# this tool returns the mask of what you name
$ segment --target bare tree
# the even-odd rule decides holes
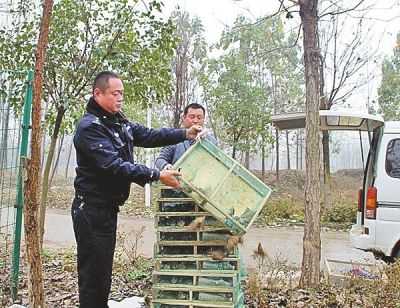
[[[320,67],[320,75],[321,83],[320,94],[321,98],[320,107],[321,110],[329,110],[336,104],[344,103],[353,94],[356,89],[365,85],[369,80],[368,76],[362,76],[361,71],[367,64],[370,57],[374,55],[376,51],[368,49],[366,45],[368,38],[363,35],[364,21],[362,15],[355,25],[353,20],[352,26],[354,26],[350,40],[344,42],[342,39],[345,30],[349,25],[349,17],[341,14],[339,5],[336,9],[337,14],[329,15],[327,20],[322,17],[319,23],[319,42],[321,50]],[[330,165],[329,132],[323,131],[322,143],[324,172],[324,183],[330,183]]]
[[[285,6],[284,0],[279,0],[280,4],[278,11],[271,16],[284,12],[290,18],[299,6],[303,35],[304,69],[306,88],[306,152],[305,156],[306,170],[305,197],[305,222],[303,242],[303,249],[302,272],[300,280],[300,286],[305,287],[316,286],[320,280],[320,262],[321,254],[320,221],[320,156],[319,113],[321,95],[325,97],[322,92],[325,79],[321,67],[321,55],[318,34],[318,21],[325,16],[336,16],[359,9],[364,0],[359,0],[352,6],[348,8],[341,8],[338,2],[330,1],[328,5],[320,15],[318,15],[318,0],[288,0],[291,6]],[[342,99],[351,93],[338,94],[340,89],[349,77],[359,71],[362,59],[352,62],[357,44],[357,38],[344,55],[337,58],[347,70],[342,73],[336,73],[339,77],[333,76],[332,96],[328,99],[333,101]],[[286,47],[291,49],[296,42]]]
[[[187,12],[178,9],[171,15],[177,25],[176,34],[178,38],[179,42],[176,48],[176,55],[172,64],[172,70],[174,78],[174,93],[168,102],[167,107],[172,114],[172,123],[173,127],[179,127],[180,123],[181,115],[185,106],[189,103],[195,101],[195,90],[198,85],[196,73],[197,67],[206,53],[206,43],[203,34],[204,30],[200,19],[196,17],[191,18]]]
[[[32,129],[31,142],[31,158],[28,162],[27,178],[24,191],[25,202],[24,209],[24,223],[27,258],[29,266],[28,280],[29,288],[29,302],[32,307],[44,307],[45,300],[44,297],[42,262],[40,249],[41,249],[38,224],[38,212],[39,208],[38,195],[39,179],[40,175],[41,143],[41,104],[43,80],[43,72],[48,42],[49,31],[53,5],[53,0],[45,0],[43,6],[43,10],[38,41],[35,56],[35,71],[33,91]]]

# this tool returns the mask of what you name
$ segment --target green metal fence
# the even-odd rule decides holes
[[[23,195],[23,184],[21,164],[21,158],[27,156],[30,124],[30,117],[32,101],[32,89],[33,71],[0,71],[0,271],[9,275],[12,293],[12,296],[15,300],[17,293],[19,274],[21,232],[22,227]]]

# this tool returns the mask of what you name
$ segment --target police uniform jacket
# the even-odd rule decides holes
[[[91,98],[88,103],[85,114],[78,124],[74,138],[74,145],[76,150],[77,160],[76,176],[74,184],[76,192],[81,198],[85,198],[87,202],[100,206],[117,205],[122,205],[129,196],[130,184],[134,182],[142,186],[147,183],[158,180],[160,174],[157,169],[152,169],[140,164],[135,164],[133,153],[134,146],[149,147],[156,147],[179,143],[186,139],[186,131],[182,129],[163,128],[159,129],[150,129],[136,123],[130,122],[120,113],[114,115],[106,112]]]

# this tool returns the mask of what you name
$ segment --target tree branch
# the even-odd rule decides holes
[[[334,91],[336,83],[337,67],[337,61],[336,63],[337,55],[337,43],[338,25],[338,18],[339,17],[335,18],[334,31],[334,46],[333,63],[334,67],[333,76],[332,88],[330,93],[330,97],[328,101],[328,105],[330,105],[331,98],[332,94]]]
[[[300,35],[302,27],[302,23],[300,23],[295,41],[290,45],[281,47],[277,47],[263,52],[261,53],[255,54],[254,57],[257,57],[264,56],[270,53],[287,49],[290,49],[296,46],[298,42]]]
[[[114,36],[112,41],[108,47],[106,52],[103,56],[102,58],[97,64],[90,72],[80,88],[75,92],[76,88],[76,86],[72,92],[73,94],[74,92],[74,96],[78,96],[81,92],[87,85],[88,83],[94,75],[95,73],[105,60],[110,54],[115,44],[121,35],[122,33],[123,32],[119,29]]]
[[[356,10],[365,0],[360,0],[358,3],[351,8],[346,9],[341,11],[337,10],[336,12],[330,12],[320,15],[319,18],[321,18],[325,16],[330,15],[332,16],[342,14]],[[336,6],[338,5],[334,4],[332,4]]]
[[[290,11],[288,10],[297,6],[297,4],[294,4],[288,7],[284,7],[283,5],[283,1],[285,0],[278,0],[280,3],[280,5],[277,11],[274,13],[261,18],[253,23],[242,25],[233,26],[232,31],[240,30],[242,28],[246,27],[250,27],[258,25],[265,21],[269,19],[277,16],[281,14],[281,13],[288,12],[293,13],[298,12],[300,11]]]

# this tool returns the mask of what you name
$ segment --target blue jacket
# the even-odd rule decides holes
[[[132,182],[142,185],[159,179],[159,171],[134,162],[133,151],[134,146],[149,147],[156,147],[179,143],[186,139],[186,131],[182,129],[172,129],[168,128],[156,129],[149,129],[136,123],[129,122],[122,114],[113,115],[106,112],[91,98],[87,106],[87,111],[78,124],[74,138],[74,145],[76,150],[77,160],[76,176],[74,184],[77,194],[100,206],[109,204],[116,205],[122,205],[129,196],[130,186]]]
[[[195,141],[191,140],[186,140],[182,142],[174,145],[170,145],[162,148],[155,162],[155,166],[160,170],[163,170],[166,165],[169,164],[173,165],[186,151],[193,143]],[[206,135],[205,138],[215,144],[217,143],[216,139],[211,135]]]

